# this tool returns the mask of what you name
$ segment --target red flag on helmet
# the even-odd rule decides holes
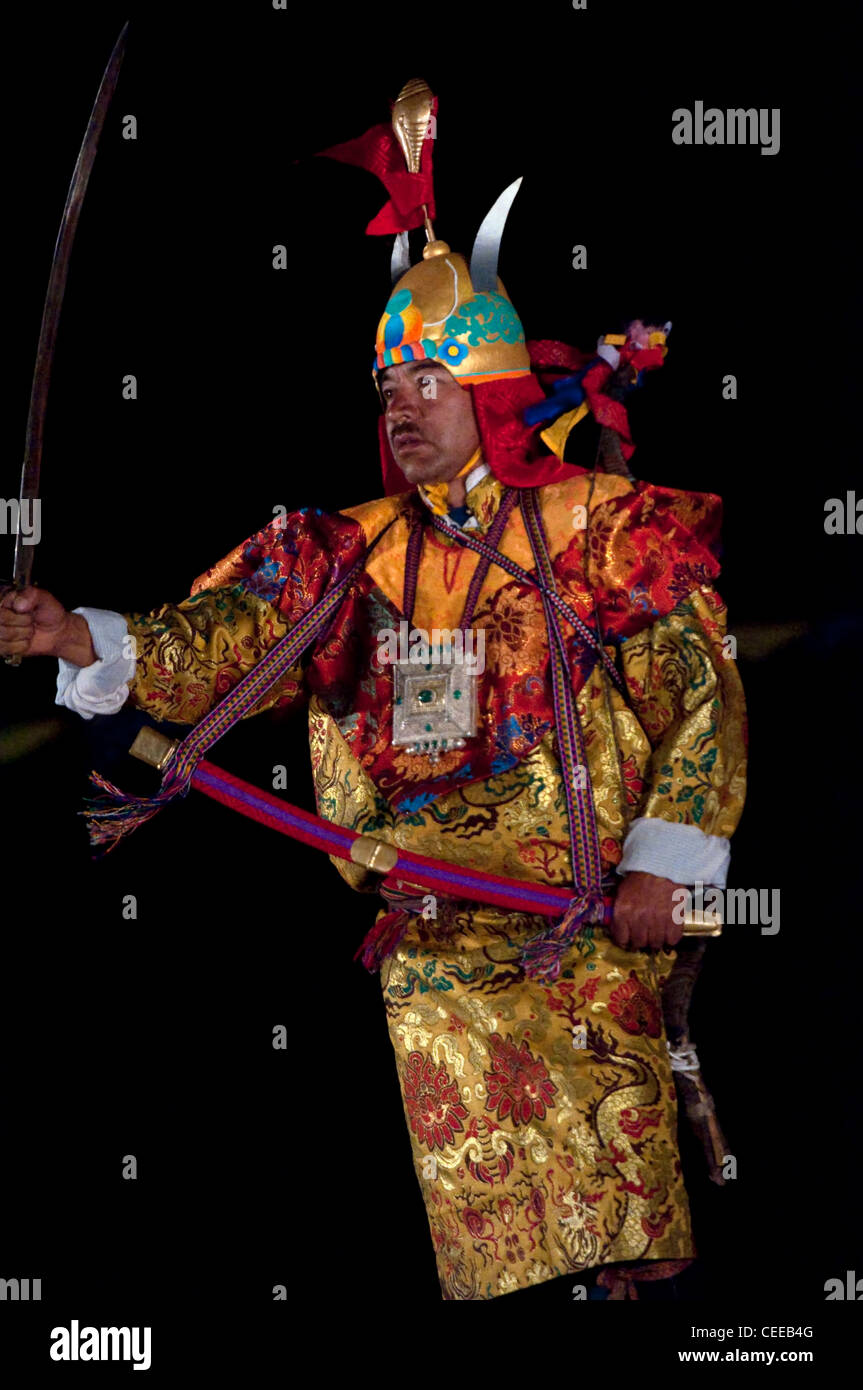
[[[419,173],[411,173],[406,170],[404,155],[391,126],[383,123],[372,127],[361,136],[318,152],[319,156],[328,157],[365,169],[381,180],[390,196],[388,201],[366,228],[366,234],[375,235],[398,234],[424,225],[424,204],[432,220],[436,215],[432,176],[432,138],[423,139]],[[430,131],[434,130],[437,108],[437,96],[433,99]]]

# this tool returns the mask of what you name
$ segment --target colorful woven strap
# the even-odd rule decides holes
[[[512,513],[519,500],[519,490],[507,487],[502,497],[496,514],[484,538],[487,546],[496,555],[504,531]],[[469,627],[473,619],[481,590],[493,561],[493,555],[487,552],[482,554],[469,585],[460,627],[465,630]]]
[[[611,921],[611,893],[602,894],[602,870],[592,792],[583,793],[574,769],[587,765],[573,698],[567,652],[557,616],[559,610],[597,646],[592,634],[558,597],[535,491],[522,493],[526,526],[541,583],[486,543],[433,517],[437,528],[540,589],[548,631],[555,715],[569,819],[575,894],[549,886],[513,880],[399,851],[399,877],[388,876],[387,882],[431,887],[462,897],[521,912],[557,915],[566,906],[561,920],[526,944],[522,957],[526,973],[539,978],[557,979],[564,954],[584,923]],[[130,798],[95,772],[90,779],[106,795],[84,811],[92,844],[113,847],[124,834],[152,817],[173,797],[187,795],[190,785],[258,821],[342,857],[350,857],[350,845],[358,834],[311,816],[203,761],[204,754],[290,669],[309,646],[327,631],[351,584],[365,568],[368,554],[387,532],[388,525],[349,570],[300,621],[181,742],[154,798]],[[403,930],[397,910],[379,933],[378,954],[387,952]]]
[[[535,577],[498,552],[489,559],[539,589],[545,614],[548,638],[555,722],[567,810],[574,884],[572,897],[560,921],[527,943],[521,957],[525,972],[532,977],[552,980],[558,977],[564,955],[585,923],[607,921],[607,899],[603,897],[603,873],[598,830],[582,731],[573,692],[569,657],[558,616],[561,611],[588,643],[600,653],[620,689],[621,683],[600,642],[558,596],[536,490],[522,490],[522,510],[536,568]],[[455,529],[435,516],[431,524],[461,543],[485,555],[488,542]]]
[[[482,555],[488,557],[490,563],[496,564],[521,581],[538,588],[553,606],[555,610],[571,624],[585,643],[595,651],[619,692],[625,697],[626,693],[623,682],[613,662],[596,636],[553,588],[549,590],[535,575],[525,570],[508,556],[490,546],[488,537],[477,537],[471,532],[464,532],[436,516],[432,516],[431,521],[435,529]]]
[[[91,843],[112,848],[122,836],[148,820],[174,797],[187,794],[196,767],[205,754],[237,722],[248,713],[272,687],[329,628],[351,585],[364,570],[369,554],[398,518],[393,518],[345,574],[325,595],[192,730],[179,744],[163,777],[159,791],[151,798],[130,798],[95,771],[89,778],[104,796],[89,803],[85,816]]]
[[[407,620],[412,623],[415,604],[419,567],[423,542],[424,520],[419,508],[415,507],[410,516],[408,541],[406,546],[403,590],[402,613]]]
[[[463,613],[459,626],[463,631],[469,627],[473,619],[479,595],[497,551],[499,543],[511,514],[518,502],[519,493],[517,489],[507,488],[504,493],[497,511],[485,537],[486,550],[482,554],[469,585]],[[416,515],[409,536],[406,552],[402,611],[406,618],[412,622],[415,604],[424,529],[423,518]]]
[[[399,847],[396,865],[380,883],[380,891],[391,910],[374,922],[355,954],[371,973],[379,969],[386,956],[396,949],[408,928],[412,916],[423,909],[423,892],[432,892],[440,899],[455,898],[524,914],[558,917],[570,907],[571,890],[523,880],[518,880],[416,854]],[[285,802],[270,793],[249,784],[203,759],[192,776],[191,786],[211,798],[253,820],[336,857],[350,860],[352,845],[362,836],[356,831],[335,824]],[[613,894],[609,891],[602,900],[602,922],[610,923],[613,916]]]
[[[198,761],[240,719],[246,715],[303,654],[307,648],[325,633],[351,585],[365,569],[367,558],[367,550],[324,597],[262,659],[195,727],[181,743],[171,765],[170,775],[173,781],[187,782]]]
[[[449,896],[487,904],[506,910],[556,917],[567,907],[571,895],[567,888],[512,878],[416,854],[399,846],[397,865],[382,881],[385,896],[393,907],[413,898],[417,887]],[[362,833],[336,824],[286,802],[268,791],[256,787],[202,759],[193,775],[191,786],[216,801],[259,823],[339,858],[351,860],[351,847]],[[606,901],[606,921],[611,919],[612,895]]]
[[[557,979],[565,953],[585,923],[604,921],[603,871],[593,795],[583,737],[574,693],[568,652],[552,597],[555,591],[553,571],[536,491],[530,488],[523,498],[523,515],[538,574],[542,576],[541,592],[547,626],[555,720],[567,811],[575,894],[562,920],[530,941],[522,954],[526,973],[542,978]]]
[[[586,892],[600,889],[602,877],[600,845],[583,735],[577,712],[566,645],[550,595],[554,592],[554,578],[536,492],[532,489],[525,492],[523,503],[523,514],[538,573],[542,575],[541,593],[549,638],[550,659],[555,717],[569,824],[575,892]]]

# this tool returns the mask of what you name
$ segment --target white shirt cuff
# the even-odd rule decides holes
[[[729,838],[709,835],[694,826],[671,822],[655,817],[639,817],[634,820],[625,839],[622,859],[617,866],[618,875],[634,871],[646,872],[689,886],[699,882],[725,888],[730,858]]]
[[[124,647],[124,641],[128,636],[128,627],[122,615],[112,611],[89,608],[71,610],[85,618],[98,660],[85,668],[60,657],[55,703],[73,710],[87,720],[97,714],[114,714],[126,703],[129,691],[129,683],[134,676],[136,660]]]

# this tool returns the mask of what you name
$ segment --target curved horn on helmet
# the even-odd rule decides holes
[[[410,268],[410,255],[408,233],[404,231],[395,234],[391,258],[391,278],[394,285]]]
[[[476,235],[470,262],[470,277],[475,291],[493,293],[497,292],[497,271],[500,242],[509,211],[522,182],[521,176],[502,192],[486,215]]]

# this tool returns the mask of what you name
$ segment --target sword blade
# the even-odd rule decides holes
[[[32,506],[39,493],[45,415],[58,325],[66,284],[69,259],[86,190],[109,106],[115,90],[125,50],[128,21],[118,36],[100,84],[71,180],[56,241],[44,305],[30,397],[19,498],[19,512],[14,557],[13,586],[19,590],[29,585],[36,545],[24,544],[22,522],[24,502]],[[7,658],[7,664],[18,665],[19,658]]]

